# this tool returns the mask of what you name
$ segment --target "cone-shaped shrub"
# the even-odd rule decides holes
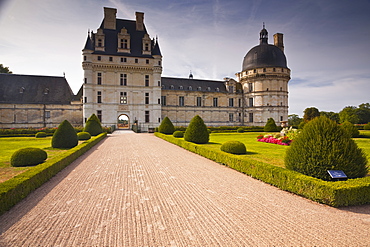
[[[102,133],[103,131],[103,129],[100,122],[99,118],[94,114],[92,114],[87,121],[85,125],[84,132],[89,132],[91,136],[96,136]]]
[[[160,125],[158,130],[160,133],[167,134],[173,134],[175,130],[175,128],[171,121],[168,117],[165,117],[162,121]]]
[[[190,121],[189,125],[186,130],[184,135],[184,139],[187,141],[192,142],[199,144],[203,144],[208,143],[209,139],[209,133],[205,124],[201,117],[197,115]]]
[[[353,138],[355,137],[359,137],[360,134],[358,129],[350,122],[348,121],[346,121],[341,125],[344,130],[349,136]]]
[[[47,159],[47,153],[43,150],[39,148],[22,148],[24,149],[20,149],[13,153],[11,157],[11,164],[14,168],[15,167],[31,166],[39,164],[43,162]]]
[[[264,127],[264,131],[267,132],[273,132],[278,130],[277,127],[277,126],[273,118],[269,118],[265,126]]]
[[[52,147],[55,148],[70,148],[74,147],[78,145],[78,139],[77,134],[75,130],[70,123],[66,120],[64,120],[58,127],[58,128],[54,133],[52,139]]]
[[[342,170],[346,174],[348,178],[364,177],[367,173],[367,159],[364,153],[343,129],[333,121],[325,117],[321,116],[314,119],[307,123],[299,136],[295,138],[287,152],[285,158],[285,164],[286,168],[302,173],[306,175],[326,180],[331,180],[327,170]]]
[[[246,148],[243,142],[236,141],[230,140],[232,141],[228,141],[222,144],[221,149],[220,147],[221,151],[222,151],[233,154],[246,154]]]

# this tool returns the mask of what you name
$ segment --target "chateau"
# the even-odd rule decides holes
[[[116,19],[117,10],[113,8],[104,8],[104,19],[96,32],[89,32],[82,53],[83,58],[82,67],[84,71],[84,83],[77,95],[74,95],[64,77],[29,76],[22,75],[0,74],[0,128],[23,127],[55,127],[65,118],[75,125],[82,125],[91,114],[96,114],[104,126],[115,126],[119,128],[131,128],[135,126],[144,131],[151,131],[158,126],[163,118],[168,116],[175,126],[187,126],[194,115],[200,115],[208,126],[263,126],[271,116],[278,124],[284,124],[288,117],[288,84],[290,73],[284,53],[283,34],[278,33],[274,35],[274,44],[268,44],[268,33],[264,26],[260,33],[260,44],[254,47],[245,55],[242,65],[242,71],[236,73],[236,79],[228,78],[219,81],[194,79],[192,74],[187,78],[162,77],[162,56],[158,40],[150,37],[144,23],[144,13],[136,12],[136,20]]]

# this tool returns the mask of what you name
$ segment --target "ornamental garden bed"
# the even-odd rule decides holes
[[[190,142],[186,142],[183,138],[175,138],[170,135],[166,135],[159,133],[155,133],[156,136],[182,147],[188,150],[227,166],[282,189],[321,203],[336,207],[355,205],[370,204],[370,176],[356,179],[350,179],[346,181],[339,181],[333,182],[325,181],[298,173],[284,168],[284,156],[288,146],[278,145],[269,143],[259,142],[256,139],[257,136],[264,133],[211,133],[209,144],[195,144]],[[243,142],[247,148],[247,155],[236,155],[230,154],[220,151],[220,145],[229,140],[237,140]],[[363,148],[370,161],[370,139],[366,138],[356,138],[355,140],[359,147]],[[365,137],[369,134],[362,131],[361,135]]]

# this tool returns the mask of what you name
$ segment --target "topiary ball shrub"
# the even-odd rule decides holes
[[[91,136],[96,136],[102,133],[103,131],[103,129],[100,122],[99,118],[94,114],[92,114],[86,122],[85,125],[83,132],[89,132]]]
[[[78,140],[87,140],[91,139],[91,136],[89,132],[79,132],[78,134],[77,132]]]
[[[18,150],[12,154],[11,159],[11,166],[15,167],[32,166],[39,164],[43,162],[47,159],[47,153],[43,150],[39,148],[24,148]]]
[[[321,115],[307,123],[299,135],[293,141],[287,151],[285,157],[285,165],[287,169],[293,170],[304,174],[310,176],[324,180],[331,180],[327,170],[341,170],[346,174],[348,178],[353,178],[364,177],[368,172],[367,163],[367,159],[365,154],[344,130],[344,129],[335,122]]]
[[[37,133],[36,133],[35,137],[38,138],[44,138],[48,135],[44,132],[39,132]]]
[[[278,131],[277,125],[276,124],[273,118],[269,118],[265,126],[264,127],[264,131],[267,132],[273,132]]]
[[[66,120],[64,120],[58,127],[58,128],[54,133],[52,139],[52,147],[55,148],[70,148],[74,147],[78,145],[78,139],[77,134],[75,130],[70,123]]]
[[[186,130],[184,135],[184,139],[189,142],[191,142],[199,144],[203,144],[208,143],[209,139],[209,133],[207,128],[202,119],[199,115],[195,115],[197,116],[193,117],[189,124],[189,125]]]
[[[370,122],[364,125],[364,130],[370,130]]]
[[[246,154],[247,151],[245,146],[242,142],[236,141],[230,140],[232,141],[228,141],[222,144],[221,149],[220,147],[221,151],[222,151],[233,154]]]
[[[240,128],[237,129],[237,133],[244,133],[244,129],[240,127]]]
[[[162,121],[158,129],[159,132],[165,134],[173,134],[175,132],[175,128],[171,121],[168,117],[165,117]]]
[[[346,121],[344,122],[343,122],[341,126],[348,135],[353,138],[358,137],[360,136],[360,132],[359,131],[351,122],[347,121]]]
[[[184,132],[182,131],[175,131],[173,134],[174,137],[177,138],[183,138],[184,136]]]

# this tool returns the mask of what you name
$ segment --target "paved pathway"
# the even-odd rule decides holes
[[[266,184],[168,143],[150,134],[136,134],[131,132],[117,131],[97,146],[81,157],[9,211],[0,217],[0,246],[370,246],[370,206],[353,207],[338,209],[318,204]]]

